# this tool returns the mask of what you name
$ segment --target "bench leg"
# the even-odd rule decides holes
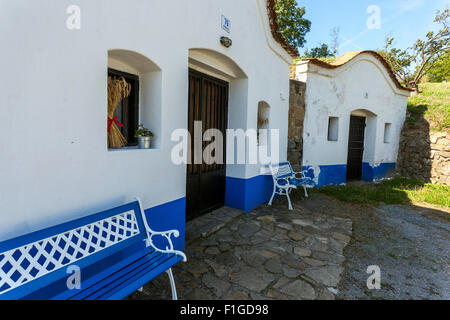
[[[292,211],[293,209],[290,197],[289,193],[290,194],[290,190],[288,191],[287,189],[286,191],[286,195],[288,200],[289,206],[289,210]]]
[[[270,200],[268,204],[268,206],[272,206],[273,201],[275,196],[275,193],[273,193]]]
[[[309,197],[308,194],[306,186],[302,186],[304,187],[305,195],[305,197],[309,198],[307,197]]]
[[[174,300],[178,300],[177,295],[177,293],[174,279],[172,271],[172,269],[170,269],[165,272],[168,274],[171,286],[172,294],[172,299]]]
[[[273,193],[270,200],[268,204],[270,206],[272,206],[273,201],[276,194],[276,187],[274,187]]]

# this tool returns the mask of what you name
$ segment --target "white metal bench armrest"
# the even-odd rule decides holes
[[[276,186],[279,188],[285,189],[288,188],[296,188],[296,186],[291,184],[289,180],[289,178],[277,178],[276,181]],[[286,184],[285,185],[281,185],[280,186],[279,181],[281,181],[284,180],[286,181]]]
[[[157,232],[152,230],[147,223],[147,219],[143,210],[142,203],[140,198],[136,197],[136,199],[138,202],[145,228],[146,228],[147,237],[146,242],[147,246],[151,246],[157,251],[163,253],[171,253],[179,255],[183,257],[183,261],[187,263],[187,258],[184,252],[178,250],[174,250],[172,239],[172,235],[176,238],[180,237],[180,232],[177,230],[172,230],[161,232]],[[158,248],[153,242],[153,236],[161,236],[167,239],[169,246],[167,246],[165,250]]]

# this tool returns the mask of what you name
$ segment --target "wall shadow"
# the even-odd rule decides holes
[[[430,137],[430,123],[425,119],[424,115],[428,108],[427,105],[408,105],[408,109],[404,126],[402,130],[399,147],[399,151],[397,165],[397,174],[408,178],[415,179],[425,182],[432,182],[433,173],[432,175],[433,162],[437,152],[432,152],[432,145]]]

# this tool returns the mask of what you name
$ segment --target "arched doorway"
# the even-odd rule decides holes
[[[225,162],[226,156],[226,131],[229,126],[233,127],[233,121],[229,119],[229,109],[233,110],[233,102],[237,95],[235,88],[238,79],[245,79],[246,75],[234,61],[220,53],[205,49],[191,49],[189,53],[189,82],[188,127],[191,138],[190,159],[187,170],[187,182],[186,197],[187,201],[186,210],[187,219],[189,220],[221,207],[225,205],[227,167]],[[222,141],[216,141],[217,137],[212,137],[210,142],[195,143],[199,135],[203,136],[211,129],[219,131],[222,135]],[[216,148],[213,155],[214,161],[209,161],[206,150],[210,144],[217,142]]]
[[[363,162],[365,161],[369,162],[373,159],[374,153],[376,133],[376,114],[364,109],[360,109],[352,112],[350,116],[349,135],[347,167],[347,181],[357,181],[362,180],[363,174]]]

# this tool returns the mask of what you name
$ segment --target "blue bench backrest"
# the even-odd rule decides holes
[[[291,166],[289,162],[284,162],[282,163],[277,164],[273,164],[269,167],[271,167],[272,174],[276,180],[277,179],[291,178],[294,174]]]
[[[88,266],[125,248],[146,239],[145,229],[138,201],[129,204],[60,225],[26,235],[0,243],[0,299],[19,299],[42,287],[68,276],[66,268],[71,265],[76,265],[81,268]]]

